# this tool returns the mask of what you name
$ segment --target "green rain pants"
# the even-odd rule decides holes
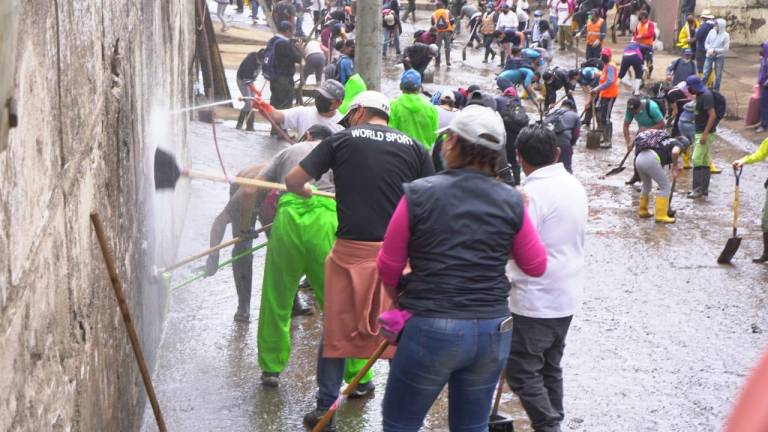
[[[711,161],[710,149],[715,140],[715,133],[710,133],[706,143],[701,142],[701,134],[696,132],[695,139],[695,144],[693,154],[693,167],[702,167],[710,165]]]
[[[258,359],[261,371],[281,373],[287,365],[291,348],[291,310],[301,276],[305,274],[314,290],[318,306],[323,307],[325,260],[334,243],[337,226],[336,203],[333,199],[315,196],[307,199],[286,192],[280,197],[269,239],[262,288],[257,337]],[[365,360],[349,359],[346,364],[345,376],[353,376],[365,365]],[[367,383],[372,377],[370,370],[360,383]]]

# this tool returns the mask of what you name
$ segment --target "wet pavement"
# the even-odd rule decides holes
[[[695,203],[682,196],[689,188],[691,171],[682,173],[673,203],[678,219],[675,225],[659,225],[636,217],[638,193],[624,183],[631,171],[602,180],[600,176],[618,163],[625,151],[620,134],[626,98],[622,97],[613,110],[614,146],[608,150],[586,150],[582,141],[575,150],[573,164],[576,176],[583,182],[590,196],[590,217],[586,241],[587,275],[583,308],[573,319],[564,360],[566,417],[562,429],[589,431],[719,431],[749,370],[768,341],[768,267],[749,262],[761,251],[759,221],[766,167],[747,166],[742,177],[739,233],[744,239],[732,266],[719,266],[715,260],[730,235],[733,178],[727,163],[756,146],[725,130],[714,146],[715,161],[724,173],[713,176],[709,199]],[[230,267],[172,293],[154,380],[167,424],[171,431],[300,431],[302,414],[314,408],[314,369],[320,324],[318,315],[293,319],[293,355],[277,389],[262,388],[256,354],[256,332],[265,250],[256,251],[250,324],[233,323],[237,301]],[[228,185],[194,180],[191,185],[191,203],[178,256],[183,257],[207,248],[210,224],[228,200]],[[216,125],[223,159],[230,174],[248,165],[266,161],[283,146],[269,138],[262,124],[258,133],[235,131],[233,121]],[[380,407],[388,368],[384,361],[375,365],[377,390],[373,399],[348,402],[339,412],[338,430],[344,432],[381,430]],[[496,66],[481,64],[480,49],[461,62],[459,43],[454,45],[453,67],[439,69],[427,90],[475,83],[491,90]],[[209,124],[194,122],[191,127],[191,162],[194,169],[220,173]],[[444,393],[433,407],[423,431],[447,431],[447,399]],[[531,430],[515,396],[506,392],[501,409],[517,418],[516,430]],[[398,65],[385,66],[384,93],[396,97]],[[176,285],[194,274],[194,265],[174,272],[171,285]],[[575,63],[574,54],[558,54],[558,62],[570,67]],[[155,431],[150,410],[146,411],[143,431]],[[405,24],[406,34],[414,28]],[[230,256],[223,252],[221,262]]]

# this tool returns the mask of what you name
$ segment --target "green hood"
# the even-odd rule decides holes
[[[367,86],[362,78],[359,74],[355,74],[349,78],[345,86],[345,96],[343,101],[341,105],[338,110],[341,115],[346,115],[347,111],[348,113],[349,106],[354,98],[359,94],[367,90]]]
[[[431,150],[436,138],[436,131],[438,128],[438,115],[436,107],[429,102],[426,98],[417,93],[404,93],[391,103],[391,111],[389,125],[421,143],[427,150]]]

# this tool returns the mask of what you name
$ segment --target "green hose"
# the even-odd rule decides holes
[[[229,265],[241,258],[253,253],[254,252],[267,246],[268,242],[264,242],[229,259],[221,263],[216,269],[220,269]],[[207,273],[203,271],[204,272],[200,272],[191,278],[171,288],[170,291],[171,293],[200,279],[206,277]]]

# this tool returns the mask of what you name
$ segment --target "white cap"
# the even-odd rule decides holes
[[[349,117],[354,110],[358,108],[370,108],[379,110],[386,114],[388,118],[390,114],[390,103],[389,98],[380,92],[372,91],[364,91],[357,95],[353,100],[349,106],[347,113],[339,123],[339,124],[347,126]]]
[[[490,149],[498,151],[502,149],[506,142],[506,135],[503,121],[498,113],[492,109],[481,105],[469,105],[453,116],[449,125],[437,132],[451,131],[470,142]]]

